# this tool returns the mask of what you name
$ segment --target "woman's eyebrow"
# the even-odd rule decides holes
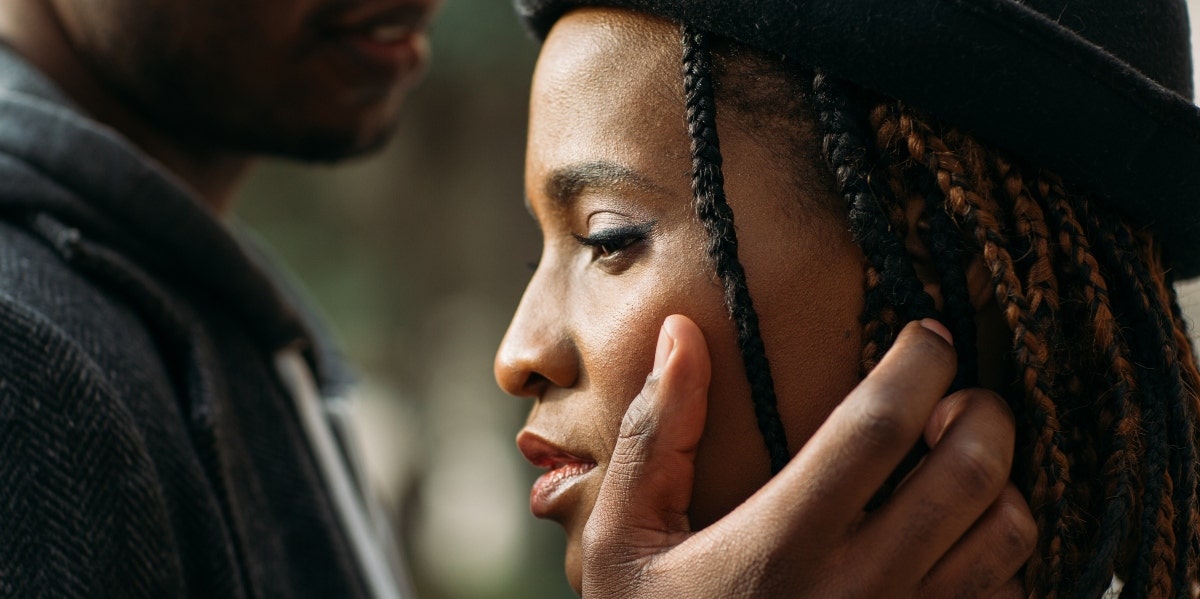
[[[606,161],[593,161],[570,164],[553,170],[547,178],[544,188],[545,195],[559,205],[568,205],[584,192],[590,190],[618,190],[630,187],[644,191],[656,192],[662,190],[646,176],[626,166]]]

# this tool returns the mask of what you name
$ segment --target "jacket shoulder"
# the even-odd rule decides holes
[[[171,549],[174,543],[155,467],[133,415],[114,390],[103,367],[56,324],[24,302],[15,299],[7,286],[0,289],[0,504],[7,505],[0,533],[0,595],[97,596],[128,592],[142,596],[169,596],[178,592],[179,566]]]
[[[91,280],[75,271],[41,238],[18,225],[0,219],[0,327],[5,338],[2,342],[5,353],[32,355],[45,352],[37,345],[54,339],[56,351],[70,352],[86,363],[104,380],[108,378],[118,396],[130,390],[124,381],[131,377],[136,379],[137,388],[170,395],[170,383],[152,332],[132,308],[104,289],[100,282]],[[55,356],[41,356],[51,360]],[[11,359],[1,354],[0,359]]]

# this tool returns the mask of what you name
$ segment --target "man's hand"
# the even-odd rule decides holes
[[[968,389],[943,398],[955,374],[956,359],[945,328],[931,319],[907,326],[877,368],[851,392],[781,473],[725,518],[697,533],[690,531],[687,514],[692,488],[695,451],[703,430],[710,365],[705,342],[698,328],[685,317],[671,316],[662,327],[653,373],[627,412],[600,494],[584,533],[584,597],[1024,597],[1022,586],[1014,578],[1036,545],[1036,527],[1024,499],[1008,481],[1015,437],[1013,419],[1002,399],[987,390]],[[932,450],[882,505],[868,514],[863,508],[922,435]]]

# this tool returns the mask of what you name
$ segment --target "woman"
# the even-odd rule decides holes
[[[1012,480],[1029,501],[1038,526],[1038,547],[1024,570],[1025,587],[1037,596],[1099,596],[1117,576],[1129,596],[1188,596],[1195,585],[1198,543],[1195,413],[1200,380],[1171,288],[1173,270],[1195,275],[1194,211],[1180,212],[1184,226],[1121,196],[1150,189],[1177,212],[1195,185],[1146,174],[1164,164],[1116,173],[1115,166],[1143,166],[1156,153],[1128,147],[1126,153],[1080,149],[1057,159],[1052,136],[1027,123],[1009,128],[1012,117],[949,98],[925,98],[924,86],[895,85],[884,72],[812,51],[857,79],[987,132],[1023,153],[1004,151],[908,105],[778,57],[790,39],[769,25],[803,22],[795,3],[780,2],[743,10],[766,25],[760,38],[715,0],[686,15],[660,2],[631,3],[690,23],[682,26],[642,13],[608,9],[566,10],[578,2],[527,2],[530,24],[547,37],[533,85],[526,183],[531,209],[544,234],[543,256],[497,357],[497,378],[507,392],[538,399],[518,443],[535,464],[551,468],[531,495],[535,515],[557,519],[568,530],[568,571],[578,590],[580,538],[626,406],[650,368],[658,325],[671,313],[691,317],[707,338],[713,364],[708,421],[698,453],[690,522],[695,529],[712,523],[755,491],[798,450],[835,406],[879,360],[906,322],[935,316],[947,324],[959,355],[957,387],[988,386],[1009,399],[1020,431]],[[1169,153],[1168,166],[1200,167],[1198,121],[1171,97],[1165,110],[1148,100],[1137,108],[1149,124],[1184,122],[1183,142],[1144,123],[1142,144]],[[696,28],[697,22],[767,49],[758,51]],[[1065,181],[1026,158],[1045,159],[1076,178]],[[1157,79],[1191,94],[1171,70]],[[1061,121],[1062,112],[1050,109],[1028,118]],[[1101,111],[1126,108],[1097,97]],[[963,16],[944,6],[938,18]],[[1120,20],[1116,13],[1086,19]]]

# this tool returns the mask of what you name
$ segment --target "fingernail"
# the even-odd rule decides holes
[[[939,335],[948,343],[952,346],[954,345],[953,338],[950,332],[942,323],[935,319],[929,318],[925,318],[920,321],[920,325],[928,330],[932,331]]]
[[[675,346],[675,339],[671,335],[665,321],[663,325],[660,329],[660,334],[658,339],[653,369],[652,374],[658,375],[666,364]]]

